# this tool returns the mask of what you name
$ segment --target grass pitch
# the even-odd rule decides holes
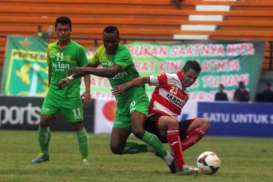
[[[0,135],[0,182],[34,182],[38,181],[43,182],[76,182],[80,181],[99,182],[189,182],[197,181],[200,182],[273,182],[273,139],[242,138],[214,137],[206,137],[200,142],[185,152],[185,158],[188,164],[194,164],[197,157],[200,153],[209,150],[216,152],[222,161],[222,166],[217,174],[210,176],[205,175],[189,176],[181,176],[170,174],[164,162],[150,153],[135,154],[118,156],[111,154],[109,147],[109,135],[89,135],[90,149],[90,165],[86,166],[81,163],[78,147],[75,135],[70,132],[52,132],[52,137],[50,145],[50,161],[42,164],[35,165],[31,164],[31,160],[38,154],[37,132],[33,131],[13,131],[1,130]],[[131,141],[135,140],[132,136]]]

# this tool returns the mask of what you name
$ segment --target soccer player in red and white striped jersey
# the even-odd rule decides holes
[[[186,174],[196,172],[196,168],[186,165],[183,156],[183,151],[193,145],[203,137],[207,131],[208,127],[208,120],[205,118],[197,118],[181,122],[177,122],[177,118],[188,99],[188,95],[186,91],[186,88],[190,87],[196,80],[201,70],[200,64],[196,61],[188,61],[180,71],[172,74],[167,73],[157,76],[139,77],[129,82],[127,82],[113,89],[113,94],[117,94],[131,87],[147,84],[156,86],[151,98],[149,109],[150,116],[145,123],[145,128],[146,128],[158,136],[162,142],[168,142],[171,148],[175,158],[177,170]]]

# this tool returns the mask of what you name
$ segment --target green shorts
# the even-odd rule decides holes
[[[59,112],[61,112],[63,115],[66,121],[73,123],[78,122],[83,120],[83,104],[80,95],[77,97],[64,97],[61,92],[55,89],[49,89],[48,93],[43,102],[41,111],[41,115],[53,116]]]
[[[131,126],[131,118],[130,114],[133,112],[138,112],[142,113],[146,115],[148,114],[149,100],[146,94],[144,94],[144,95],[136,97],[129,97],[125,100],[121,101],[120,100],[117,102],[117,106],[115,120],[113,127],[116,128],[130,128]]]

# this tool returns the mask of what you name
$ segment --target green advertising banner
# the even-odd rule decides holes
[[[264,51],[264,42],[227,42],[205,43],[191,43],[169,44],[151,43],[135,42],[127,45],[134,59],[135,65],[141,75],[157,75],[161,73],[174,73],[183,67],[183,66],[187,60],[197,60],[202,65],[202,71],[197,81],[188,90],[190,94],[190,99],[197,100],[213,100],[215,92],[217,92],[219,84],[222,83],[225,87],[230,100],[233,98],[233,93],[237,87],[239,80],[244,82],[252,97],[254,96],[257,82],[260,74]],[[107,79],[99,78],[92,75],[92,96],[95,98],[107,98],[112,97],[110,87]],[[150,95],[153,90],[153,87],[147,87],[147,91]]]
[[[43,96],[47,93],[48,75],[48,69],[46,60],[46,56],[47,42],[41,39],[33,37],[13,36],[8,36],[7,40],[5,60],[4,66],[4,70],[2,82],[2,95],[23,96]]]
[[[264,42],[231,42],[185,43],[173,44],[153,43],[135,42],[127,45],[131,52],[134,60],[135,66],[142,76],[153,75],[157,75],[161,73],[174,73],[183,67],[187,60],[197,60],[202,65],[202,71],[196,83],[188,89],[190,95],[190,99],[197,100],[213,100],[216,92],[220,83],[224,85],[231,101],[233,93],[237,87],[239,81],[243,81],[253,97],[255,93],[256,85],[260,74],[264,51]],[[27,96],[45,96],[47,89],[47,74],[46,51],[47,43],[43,40],[32,37],[9,36],[7,45],[4,72],[2,86],[2,95]],[[91,76],[91,90],[93,98],[113,98],[108,80],[105,78]],[[87,54],[90,59],[93,56],[94,50],[88,50]],[[149,96],[153,90],[153,87],[147,87],[147,91]]]

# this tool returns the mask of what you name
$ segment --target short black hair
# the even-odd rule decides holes
[[[195,70],[198,75],[201,71],[201,66],[200,65],[197,61],[193,60],[188,60],[190,61],[187,61],[183,68],[184,73],[185,72],[189,71],[189,69],[191,69]]]
[[[220,82],[219,87],[224,89],[225,88],[223,84],[221,83]]]
[[[72,29],[72,23],[70,18],[66,16],[61,16],[57,18],[55,24],[55,30],[57,26],[57,24],[69,25],[71,31]]]
[[[245,88],[245,83],[242,81],[240,81],[239,84],[239,88]]]
[[[112,33],[116,32],[118,37],[119,37],[119,31],[117,27],[113,25],[111,25],[106,27],[105,27],[103,32],[106,33]]]

